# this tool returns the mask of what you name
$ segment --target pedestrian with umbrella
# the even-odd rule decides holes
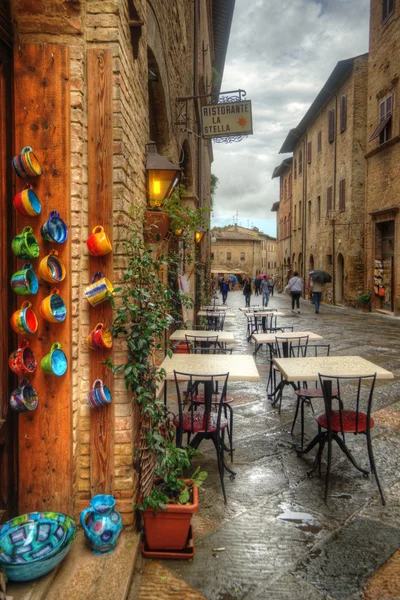
[[[315,307],[315,313],[319,314],[320,305],[322,294],[324,290],[324,283],[328,283],[331,282],[331,276],[324,271],[318,270],[316,271],[311,271],[310,273],[311,283],[310,288],[312,295],[313,302]]]

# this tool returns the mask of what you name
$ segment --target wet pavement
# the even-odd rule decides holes
[[[151,600],[175,599],[240,600],[312,600],[329,599],[400,600],[400,534],[400,437],[400,319],[375,313],[364,313],[351,309],[322,305],[320,314],[316,315],[310,302],[302,301],[300,315],[290,313],[289,297],[275,294],[269,305],[286,313],[278,322],[283,325],[293,325],[295,330],[319,333],[334,355],[359,355],[393,372],[396,379],[379,381],[374,392],[374,414],[373,445],[376,463],[388,505],[382,506],[374,477],[364,478],[334,444],[328,502],[323,501],[324,477],[306,477],[316,452],[300,457],[295,453],[299,440],[299,425],[291,437],[290,432],[296,401],[291,388],[285,387],[281,414],[266,397],[267,356],[264,348],[255,357],[262,380],[258,383],[230,383],[228,392],[234,399],[234,468],[237,474],[234,482],[225,476],[228,503],[224,506],[214,447],[206,441],[199,448],[204,454],[193,462],[210,473],[199,497],[200,509],[193,521],[196,553],[193,561],[143,561],[139,567],[130,599]],[[228,305],[237,314],[235,319],[226,319],[225,329],[233,332],[239,343],[234,346],[234,353],[252,353],[255,345],[246,341],[246,318],[237,308],[245,303],[242,292],[233,292],[228,295]],[[345,439],[356,459],[367,468],[368,460],[365,437],[360,436]],[[315,416],[306,408],[305,424],[306,442],[314,437],[316,430]],[[316,413],[323,411],[317,400],[314,404]],[[252,296],[252,304],[259,304],[257,297]]]

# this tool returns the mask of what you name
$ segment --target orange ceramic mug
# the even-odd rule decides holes
[[[113,344],[112,335],[110,330],[105,328],[104,323],[98,323],[92,331],[87,338],[87,343],[89,348],[98,350],[107,349],[111,348]]]
[[[107,254],[112,251],[112,246],[110,241],[107,235],[102,226],[96,226],[92,231],[92,235],[88,238],[87,243],[88,248],[91,255],[96,256],[103,256]]]

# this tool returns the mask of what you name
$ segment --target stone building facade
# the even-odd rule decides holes
[[[277,211],[278,229],[278,243],[283,247],[283,240],[288,238],[288,230],[282,227],[286,219],[291,238],[285,245],[286,255],[290,247],[291,256],[280,255],[278,266],[282,271],[288,270],[288,258],[291,269],[298,272],[307,282],[309,269],[322,269],[332,274],[332,285],[326,286],[326,300],[335,303],[355,304],[364,287],[364,184],[364,157],[366,145],[366,104],[368,55],[360,56],[339,62],[298,126],[290,131],[283,144],[280,153],[294,153],[289,167],[285,162],[274,170],[273,178],[279,176],[281,181],[281,198],[279,204],[272,207]]]
[[[240,281],[244,277],[249,277],[253,278],[262,273],[276,275],[277,260],[276,239],[261,232],[257,228],[249,229],[237,225],[233,225],[222,228],[215,228],[211,230],[211,248],[212,272],[215,276],[219,273],[232,273],[238,275]]]
[[[177,98],[219,91],[213,84],[213,69],[222,74],[234,4],[233,0],[166,2],[162,0],[45,0],[0,0],[0,126],[2,141],[0,173],[4,222],[8,227],[2,236],[1,291],[4,305],[9,307],[2,317],[2,399],[0,426],[6,433],[6,443],[0,450],[0,467],[3,484],[1,508],[10,514],[30,510],[60,510],[76,516],[96,492],[113,493],[125,524],[133,524],[133,501],[137,498],[138,482],[134,454],[139,424],[137,410],[123,379],[113,377],[99,359],[98,373],[94,377],[93,358],[85,342],[93,323],[93,311],[84,295],[94,271],[104,271],[115,286],[120,282],[125,261],[124,241],[129,234],[133,206],[143,211],[146,205],[146,145],[152,138],[157,144],[158,152],[181,167],[190,203],[207,208],[210,200],[210,165],[213,158],[211,142],[200,139],[197,102],[189,102],[190,132],[177,125]],[[9,311],[16,309],[16,298],[9,293],[10,272],[21,264],[8,260],[12,234],[29,223],[15,218],[10,198],[23,187],[9,169],[12,156],[26,146],[32,146],[43,164],[43,175],[33,184],[42,201],[43,215],[55,209],[62,211],[69,230],[68,241],[60,251],[67,265],[67,278],[60,286],[68,308],[68,321],[57,330],[41,328],[32,345],[40,351],[43,340],[62,341],[69,364],[68,373],[57,386],[37,371],[32,382],[41,394],[38,408],[31,416],[19,415],[17,440],[15,419],[7,409],[9,392],[17,381],[9,375],[6,364],[9,352],[16,347],[17,339],[8,332]],[[113,253],[105,262],[92,262],[85,243],[92,225],[103,223],[113,243]],[[100,376],[113,390],[113,402],[102,415],[91,412],[85,400],[95,378]],[[114,344],[113,359],[116,363],[126,360],[125,345],[119,340]],[[209,255],[209,238],[205,235],[201,250],[204,256]],[[37,237],[43,220],[31,222]],[[18,477],[12,465],[18,464]],[[39,294],[46,293],[41,283]]]
[[[278,212],[277,219],[277,268],[276,272],[279,277],[281,282],[285,283],[291,275],[292,239],[292,232],[291,223],[292,205],[293,177],[292,168],[293,158],[291,157],[284,160],[279,166],[275,168],[272,177],[275,178],[279,177],[280,184],[279,201],[273,204],[272,211]]]
[[[365,254],[366,266],[365,289],[372,292],[372,303],[375,308],[391,312],[400,313],[400,138],[400,111],[399,88],[400,50],[400,25],[398,4],[381,0],[372,0],[370,16],[370,40],[368,70],[367,117],[366,180],[365,219]]]

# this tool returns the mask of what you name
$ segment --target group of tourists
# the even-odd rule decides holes
[[[270,296],[273,296],[274,288],[274,279],[265,275],[256,278],[254,282],[254,287],[251,278],[246,278],[244,282],[243,289],[243,293],[245,297],[246,302],[246,306],[250,306],[250,299],[254,290],[256,296],[261,295],[262,297],[262,306],[267,308]]]

